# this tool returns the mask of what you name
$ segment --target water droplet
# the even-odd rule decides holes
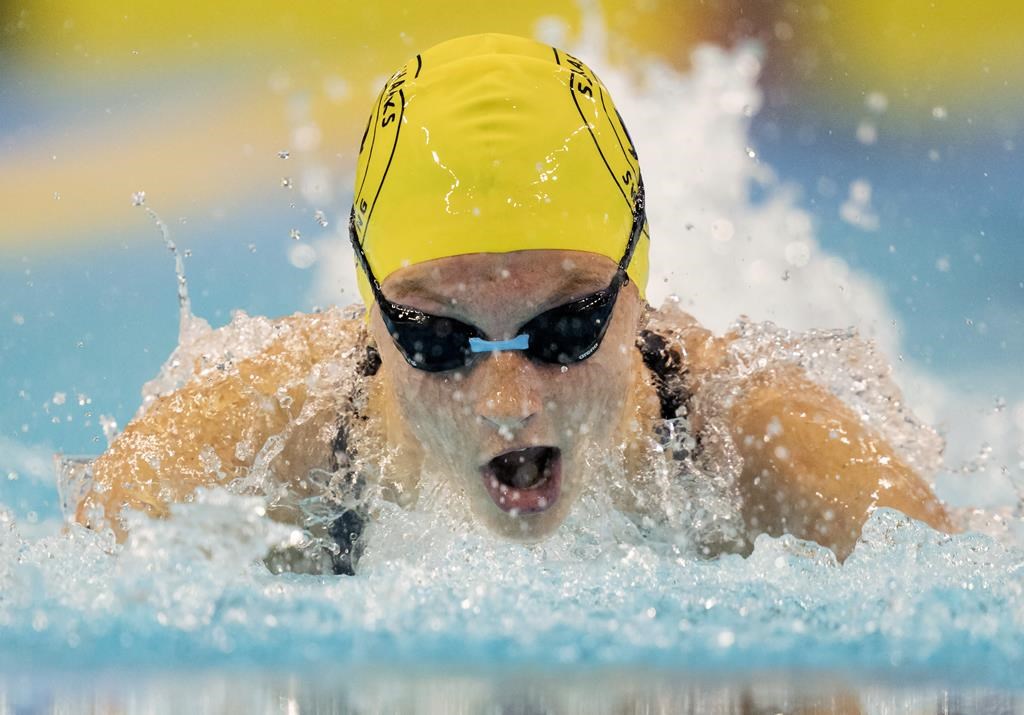
[[[877,128],[875,124],[869,121],[863,120],[858,126],[856,130],[856,138],[861,144],[868,145],[874,144],[877,140],[878,136]]]
[[[53,193],[53,198],[58,201],[61,199],[61,195],[59,192],[55,191]]]
[[[285,160],[289,158],[291,153],[287,150],[281,150],[277,152],[277,156],[281,159]]]
[[[328,227],[329,223],[326,218],[325,214],[322,210],[318,210],[314,212],[314,219],[320,227],[324,228]]]
[[[56,392],[51,399],[51,402],[55,405],[65,405],[67,395],[63,392]]]
[[[132,194],[132,206],[138,207],[145,205],[146,195],[146,191],[137,191]]]
[[[809,243],[802,241],[793,241],[786,244],[784,248],[784,253],[786,261],[791,265],[797,267],[804,267],[810,262],[811,254],[811,249]]]
[[[293,187],[292,178],[285,176],[287,177],[282,177],[281,181],[281,185],[283,188],[290,189]]]
[[[24,316],[18,313],[12,314],[12,321],[17,325],[24,325],[25,321]]]
[[[252,253],[256,253],[256,246],[254,243],[250,243],[249,245],[248,243],[248,250]]]
[[[728,242],[735,236],[735,226],[731,221],[725,218],[720,218],[713,221],[711,225],[711,230],[712,238],[721,242]]]
[[[937,120],[943,120],[947,118],[948,114],[947,109],[943,106],[939,105],[932,108],[931,113],[933,118]]]
[[[561,373],[563,373],[563,374],[568,372],[568,366],[566,365],[562,365],[560,369]]]
[[[888,100],[885,94],[877,91],[873,91],[868,94],[865,101],[867,108],[877,113],[882,113],[888,108]]]
[[[296,228],[292,228],[289,233],[289,237],[293,240],[297,241],[301,239],[301,232]]]
[[[756,159],[757,155],[755,150],[754,149],[750,147],[746,147],[745,151],[748,157],[752,159]]]
[[[192,255],[192,253],[191,249],[185,249],[184,252],[184,256],[189,259]]]

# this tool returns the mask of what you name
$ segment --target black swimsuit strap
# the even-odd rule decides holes
[[[328,533],[338,546],[338,552],[332,556],[334,574],[339,575],[354,575],[356,565],[363,549],[363,545],[360,541],[367,518],[365,511],[358,509],[342,509],[331,523]],[[349,437],[349,419],[359,419],[359,415],[345,415],[339,420],[338,429],[332,446],[331,471],[336,472],[344,465],[351,464],[356,454]],[[365,357],[360,363],[357,369],[361,377],[370,377],[376,374],[381,364],[379,353],[373,345],[367,345]],[[361,496],[364,484],[362,477],[356,476],[353,480],[353,497],[358,500]]]
[[[642,356],[645,366],[651,371],[661,408],[661,419],[670,419],[685,416],[685,412],[681,414],[679,409],[688,407],[691,395],[684,383],[684,377],[687,372],[682,355],[677,349],[673,348],[665,337],[653,331],[644,329],[640,331],[636,344]]]

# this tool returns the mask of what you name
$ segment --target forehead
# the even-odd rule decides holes
[[[508,253],[480,253],[442,258],[399,269],[385,280],[382,286],[388,298],[398,301],[413,298],[457,298],[467,292],[494,291],[510,288],[518,290],[525,298],[528,294],[540,297],[561,293],[605,287],[614,272],[615,264],[605,256],[585,252],[566,250],[528,250]]]
[[[382,288],[387,299],[429,312],[438,313],[470,321],[482,328],[492,325],[518,324],[538,311],[606,287],[615,271],[615,263],[605,256],[585,252],[553,249],[497,253],[480,253],[442,258],[399,269],[384,281]]]

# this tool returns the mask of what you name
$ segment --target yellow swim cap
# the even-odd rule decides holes
[[[618,262],[625,253],[642,184],[637,156],[628,132],[605,87],[585,64],[566,52],[525,38],[498,34],[483,34],[448,40],[418,55],[391,76],[378,98],[361,142],[355,182],[351,239],[359,242],[378,282],[399,268],[439,258],[472,253],[500,253],[531,249],[569,249],[597,253]],[[649,233],[645,224],[627,271],[643,297],[648,274]],[[371,306],[373,299],[364,271],[357,271],[364,303]]]

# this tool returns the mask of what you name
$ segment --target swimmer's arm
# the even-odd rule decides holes
[[[801,369],[787,365],[762,370],[745,379],[727,412],[728,426],[743,462],[740,484],[745,522],[750,532],[777,535],[785,532],[829,546],[842,559],[850,553],[869,514],[877,507],[892,507],[943,531],[954,530],[946,511],[923,478],[905,463],[884,439],[870,430],[839,398],[807,378]],[[680,332],[690,368],[690,381],[694,390],[724,362],[729,337],[717,338],[694,321]],[[701,415],[694,415],[699,428]]]
[[[954,528],[944,508],[923,478],[902,460],[885,440],[864,425],[848,406],[825,389],[807,379],[798,368],[788,366],[752,375],[729,412],[732,434],[744,462],[741,478],[744,517],[750,530],[776,535],[785,532],[829,546],[842,560],[850,553],[868,516],[876,507],[891,507],[946,532]]]
[[[197,487],[224,484],[245,475],[260,449],[272,436],[282,434],[307,403],[307,378],[317,364],[344,359],[359,331],[355,325],[334,312],[288,317],[280,321],[281,336],[262,352],[217,375],[197,377],[176,392],[159,398],[143,415],[130,422],[106,452],[94,462],[92,488],[77,509],[76,520],[94,529],[109,524],[121,539],[125,534],[119,515],[125,506],[156,516],[166,516],[169,504],[187,499]],[[312,413],[297,429],[293,425],[274,464],[286,466],[289,473],[303,474],[311,468],[328,466],[338,413],[329,407]]]

